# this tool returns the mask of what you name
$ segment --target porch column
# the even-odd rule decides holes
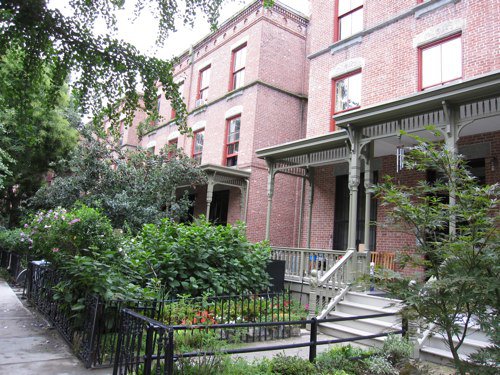
[[[214,182],[214,176],[209,174],[208,179],[207,187],[206,204],[206,219],[208,222],[210,215],[210,210],[213,197],[213,191],[215,183]]]
[[[246,223],[247,217],[248,204],[249,194],[249,180],[245,178],[244,183],[245,185],[240,188],[241,198],[240,208],[241,216],[240,216],[242,221]]]
[[[268,178],[267,189],[268,203],[266,221],[265,240],[269,240],[270,238],[271,210],[272,212],[272,203],[274,192],[274,179],[275,181],[274,165],[271,161],[267,161],[268,167]]]
[[[305,193],[306,181],[306,177],[302,178],[302,185],[300,199],[300,208],[299,215],[298,228],[297,247],[299,248],[301,247],[302,233],[303,217],[304,209]]]
[[[356,242],[357,220],[358,194],[358,189],[360,182],[360,163],[359,136],[357,132],[349,126],[348,128],[350,137],[351,147],[351,153],[349,165],[349,179],[348,186],[350,191],[349,204],[348,242],[347,250],[351,250],[356,251]]]
[[[371,144],[366,146],[367,148],[364,160],[364,177],[365,199],[365,206],[364,229],[364,241],[365,251],[368,259],[369,254],[372,249],[370,248],[371,240],[370,226],[371,214],[371,210],[373,187],[373,173],[372,168],[373,148]]]
[[[442,104],[445,116],[448,123],[444,132],[445,142],[448,149],[451,152],[455,154],[457,153],[457,144],[459,136],[458,135],[459,131],[456,119],[456,114],[452,107],[445,101],[443,101]],[[450,215],[449,230],[449,236],[454,237],[456,233],[456,220],[455,215]],[[455,191],[454,182],[451,182],[450,188],[449,201],[449,206],[452,207],[456,204],[456,196]]]
[[[314,170],[313,168],[309,168],[308,175],[309,173],[309,183],[310,187],[309,202],[309,216],[308,220],[307,237],[307,248],[310,248],[311,242],[311,237],[312,219],[313,213],[314,191]]]

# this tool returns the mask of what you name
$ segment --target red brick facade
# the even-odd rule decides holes
[[[332,79],[361,69],[361,109],[414,95],[419,92],[419,51],[421,47],[452,35],[461,35],[462,77],[453,84],[498,71],[500,67],[500,2],[479,0],[433,0],[423,3],[413,0],[365,0],[363,4],[363,30],[344,40],[334,42],[335,16],[335,1],[311,0],[311,14],[309,20],[277,4],[271,9],[265,9],[256,1],[180,57],[180,62],[175,69],[175,82],[184,82],[182,91],[189,113],[188,124],[194,130],[205,129],[202,164],[224,165],[227,120],[241,115],[239,150],[236,170],[250,171],[246,222],[250,240],[257,241],[264,239],[266,225],[268,169],[265,161],[256,156],[256,151],[301,139],[329,134],[332,111]],[[272,207],[270,241],[272,245],[305,247],[307,242],[309,187],[306,183],[302,216],[301,211],[302,179],[277,173]],[[316,167],[310,247],[327,249],[334,247],[336,176],[347,173],[346,163]],[[476,145],[487,150],[484,154],[486,182],[492,183],[500,181],[500,124],[481,134],[460,137],[458,147]],[[162,99],[160,111],[167,121],[136,143],[144,147],[155,147],[156,151],[176,137],[180,147],[191,156],[193,138],[177,134],[176,124],[172,121],[170,104]],[[376,250],[392,252],[415,246],[415,237],[380,226],[376,231]],[[401,183],[412,184],[425,177],[404,170],[396,175],[396,159],[392,151],[378,156],[373,163],[380,179],[385,175],[396,176]],[[229,92],[233,51],[246,44],[245,78],[243,88]],[[239,188],[225,188],[230,190],[228,222],[233,223],[242,217],[242,198]],[[206,102],[199,103],[200,72],[210,65],[210,77]],[[195,215],[202,214],[206,211],[206,187],[196,187]],[[386,216],[385,208],[378,207],[375,221],[382,223]]]

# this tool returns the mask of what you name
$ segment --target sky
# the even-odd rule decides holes
[[[163,46],[156,46],[155,43],[157,32],[157,22],[152,15],[146,10],[142,13],[141,17],[132,23],[133,13],[133,7],[126,4],[133,4],[136,2],[131,0],[125,2],[126,5],[124,10],[120,10],[117,14],[118,22],[118,33],[116,37],[132,44],[143,53],[160,58],[170,58],[174,56],[179,55],[205,36],[210,32],[210,27],[207,21],[203,17],[199,17],[195,22],[194,27],[184,26],[181,21],[177,25],[178,32],[173,33],[168,37]],[[226,0],[221,8],[219,24],[255,0]],[[309,14],[309,0],[280,0],[280,2],[307,15]],[[64,14],[68,14],[67,0],[50,0],[49,5],[51,7],[60,9]],[[103,33],[106,29],[104,22],[97,20],[95,30],[96,34]]]

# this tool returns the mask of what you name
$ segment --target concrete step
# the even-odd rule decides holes
[[[493,344],[489,341],[475,340],[470,338],[466,338],[459,349],[459,354],[469,355],[476,352],[480,349],[485,348]],[[449,351],[448,345],[446,340],[442,336],[438,335],[429,336],[424,342],[423,346],[429,347],[441,350]],[[454,340],[455,343],[458,343],[458,340]]]
[[[353,292],[348,292],[343,300],[358,304],[371,306],[383,308],[399,308],[397,309],[403,308],[402,301],[378,296],[373,296],[365,293]]]
[[[367,315],[392,312],[396,313],[400,310],[396,308],[383,308],[372,306],[365,305],[354,303],[345,300],[340,302],[336,305],[335,311],[351,315]],[[392,316],[377,318],[383,321],[391,323],[396,323],[400,321],[401,317],[397,315]]]
[[[379,318],[374,319],[364,319],[344,321],[334,322],[332,323],[336,324],[350,327],[374,334],[382,331],[393,330],[401,330],[401,321],[393,322],[389,322],[382,320]],[[328,318],[347,318],[353,315],[338,311],[333,311],[329,314]]]
[[[335,323],[323,323],[319,325],[319,331],[334,338],[352,338],[365,336],[372,335],[376,333],[384,333],[390,331],[390,330],[383,329],[377,332],[369,332],[355,328]],[[368,339],[356,340],[356,343],[374,347],[382,347],[385,337],[386,336],[382,337]]]
[[[443,365],[450,365],[453,361],[453,357],[451,353],[448,349],[439,349],[432,347],[427,346],[423,346],[420,350],[420,360]],[[463,354],[458,354],[462,360],[467,360],[467,355]]]

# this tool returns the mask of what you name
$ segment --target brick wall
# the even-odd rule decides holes
[[[417,18],[413,13],[376,31],[363,36],[361,42],[337,51],[332,54],[328,51],[310,60],[308,126],[307,137],[323,134],[329,132],[329,121],[331,113],[331,72],[347,61],[356,59],[362,61],[362,89],[361,106],[365,107],[416,93],[418,89],[418,47],[413,44],[426,39],[421,35],[431,38],[446,30],[458,27],[462,34],[463,80],[500,69],[498,41],[500,37],[500,23],[498,19],[500,4],[496,1],[464,0],[456,3],[452,2]],[[331,45],[333,29],[333,10],[330,10],[332,1],[315,0],[313,4],[309,32],[311,47],[310,53],[318,52]],[[390,1],[366,0],[365,5],[365,30],[377,24],[377,20],[387,20],[414,8],[416,1],[407,0],[403,1],[395,0]],[[438,24],[441,30],[435,29]]]

